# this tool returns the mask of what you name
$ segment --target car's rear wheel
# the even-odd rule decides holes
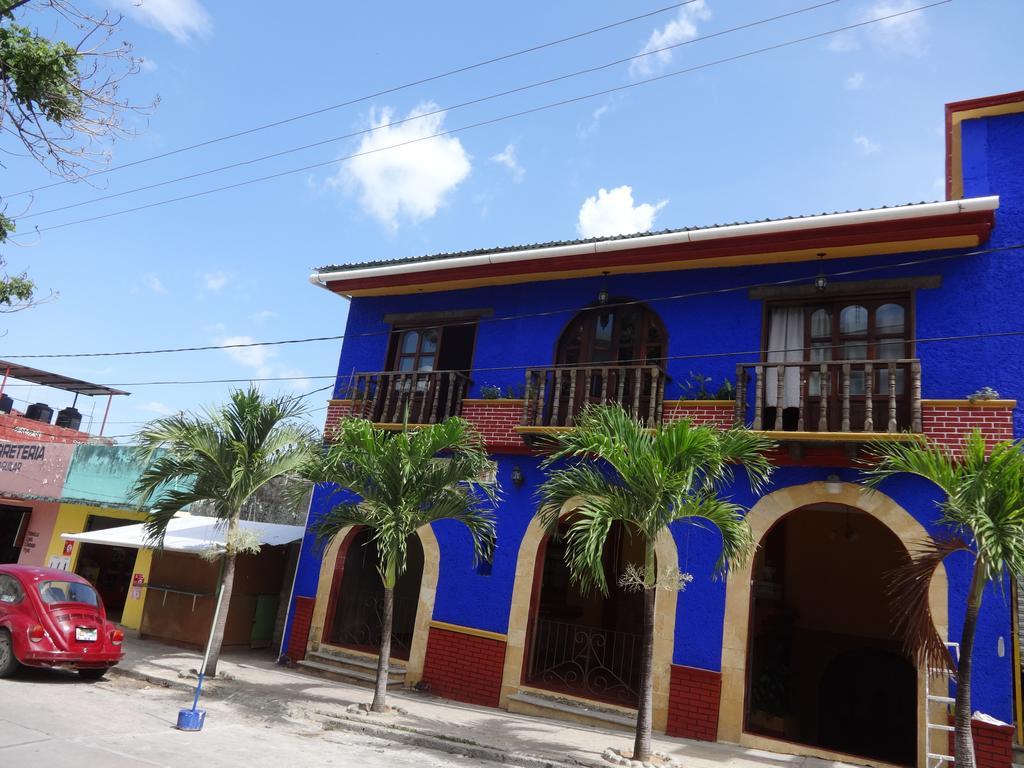
[[[94,681],[102,679],[107,672],[107,668],[87,668],[77,670],[80,677],[86,680]]]
[[[13,647],[13,643],[10,634],[7,630],[0,629],[0,678],[10,677],[19,667],[19,663],[14,654]]]

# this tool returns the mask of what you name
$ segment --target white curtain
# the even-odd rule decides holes
[[[806,359],[804,349],[804,311],[802,307],[784,307],[772,309],[769,318],[769,334],[766,361],[770,363],[791,362],[800,362]],[[785,368],[784,379],[784,400],[782,407],[799,407],[800,372],[798,367]],[[765,383],[765,401],[767,406],[777,406],[778,381],[776,368],[770,367],[766,369]]]

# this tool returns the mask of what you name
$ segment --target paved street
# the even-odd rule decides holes
[[[231,700],[206,702],[207,724],[201,733],[183,733],[173,728],[179,707],[189,705],[185,694],[115,676],[96,684],[82,683],[75,675],[37,670],[23,670],[12,679],[0,680],[0,766],[11,768],[46,766],[50,768],[123,768],[149,766],[255,767],[260,766],[343,766],[440,768],[481,765],[481,761],[423,750],[342,731],[323,731],[312,725],[287,721],[279,714],[264,714]]]

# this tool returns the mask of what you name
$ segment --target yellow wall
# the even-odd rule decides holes
[[[43,563],[49,565],[51,557],[63,556],[65,542],[61,537],[61,533],[80,533],[84,532],[88,516],[93,515],[122,519],[135,523],[144,521],[148,515],[144,512],[71,504],[60,504],[52,536]],[[134,594],[130,589],[120,624],[127,628],[137,630],[141,624],[142,610],[147,590],[143,587],[139,591],[139,597],[135,599]],[[143,574],[144,582],[148,583],[153,550],[140,549],[137,554],[133,574]],[[75,542],[68,569],[74,571],[80,550],[80,545]]]

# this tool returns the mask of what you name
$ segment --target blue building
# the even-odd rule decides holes
[[[1024,386],[1024,269],[1024,92],[948,105],[947,201],[885,208],[325,267],[312,281],[352,301],[327,428],[350,413],[393,425],[407,403],[414,423],[427,423],[460,413],[483,433],[506,495],[498,511],[498,545],[492,564],[474,568],[468,535],[454,523],[423,530],[396,595],[395,682],[420,683],[446,698],[612,726],[628,724],[636,701],[639,597],[615,590],[607,597],[579,593],[567,577],[558,542],[549,540],[535,518],[539,435],[570,428],[574,414],[587,402],[618,402],[651,423],[682,418],[726,426],[738,421],[778,441],[772,487],[757,497],[740,480],[730,495],[744,506],[760,547],[751,563],[722,580],[712,576],[720,542],[714,530],[679,523],[657,545],[658,559],[694,577],[683,592],[658,592],[655,657],[655,727],[672,735],[879,764],[925,765],[927,752],[944,752],[945,733],[927,728],[947,714],[926,702],[926,671],[915,666],[894,633],[885,576],[925,534],[936,533],[936,489],[910,477],[887,482],[878,494],[861,493],[856,466],[866,441],[920,435],[953,449],[976,427],[994,441],[1021,435],[1024,424],[1016,399]],[[365,531],[352,530],[322,550],[308,534],[296,576],[285,652],[295,661],[358,678],[372,673],[379,593]],[[974,655],[974,709],[1013,723],[1017,673],[1012,588],[986,592]],[[934,578],[929,600],[937,629],[949,643],[959,639],[971,564],[965,557],[948,561]],[[628,537],[615,535],[606,554],[611,575],[635,558]],[[312,502],[310,521],[325,511],[319,494]]]

